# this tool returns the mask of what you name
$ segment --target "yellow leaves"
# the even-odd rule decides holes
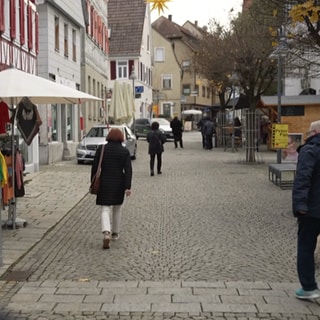
[[[302,4],[298,4],[293,6],[290,12],[290,16],[292,19],[294,23],[299,22],[303,22],[305,18],[307,18],[313,23],[319,21],[320,6],[316,6],[312,0],[309,0]]]
[[[147,3],[151,3],[152,5],[151,11],[155,10],[156,9],[158,10],[158,14],[161,14],[159,13],[164,12],[164,8],[168,9],[168,6],[167,8],[166,3],[172,1],[170,0],[146,0]]]

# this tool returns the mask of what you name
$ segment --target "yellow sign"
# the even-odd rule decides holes
[[[272,133],[271,148],[278,149],[287,148],[288,146],[288,124],[272,124]]]

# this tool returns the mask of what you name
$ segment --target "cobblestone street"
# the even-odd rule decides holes
[[[217,148],[212,151],[202,150],[199,132],[184,133],[185,149],[174,149],[173,143],[167,141],[163,158],[163,174],[150,177],[146,140],[138,140],[138,157],[133,162],[133,194],[124,203],[122,226],[119,241],[112,241],[110,250],[102,250],[102,237],[100,227],[100,208],[95,205],[95,197],[85,192],[89,183],[90,165],[77,165],[74,161],[41,168],[39,177],[53,188],[57,188],[62,182],[62,177],[77,177],[64,194],[64,200],[78,192],[79,201],[70,211],[60,217],[36,245],[11,267],[12,272],[25,271],[29,276],[23,281],[7,281],[4,274],[0,286],[0,297],[5,319],[127,319],[164,319],[176,317],[186,319],[259,319],[319,319],[320,309],[319,304],[298,301],[292,296],[298,285],[295,263],[296,251],[296,222],[291,213],[291,190],[282,190],[268,181],[267,162],[275,162],[276,153],[260,152],[265,163],[253,165],[239,163],[242,153]],[[18,201],[20,212],[27,214],[28,204],[40,199],[30,197]],[[23,229],[2,231],[4,239],[9,232],[27,232],[28,226]],[[59,198],[56,203],[52,203],[52,216],[56,215],[53,208],[59,208]],[[180,301],[179,310],[172,307],[172,303]],[[120,310],[114,307],[118,303],[127,306]],[[34,179],[25,188],[33,187]]]

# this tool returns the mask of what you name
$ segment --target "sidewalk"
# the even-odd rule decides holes
[[[22,276],[21,281],[13,282],[18,285],[16,292],[5,308],[14,314],[28,320],[28,315],[41,314],[41,319],[57,319],[57,313],[64,319],[71,316],[88,319],[108,319],[104,314],[117,315],[116,319],[162,319],[176,316],[182,319],[302,319],[310,320],[320,319],[320,306],[318,302],[301,301],[293,297],[294,292],[299,286],[298,282],[280,282],[216,280],[206,281],[181,280],[171,281],[112,281],[90,280],[85,278],[73,280],[24,281]],[[1,231],[3,265],[0,269],[0,275],[4,276],[9,268],[14,265],[36,244],[41,241],[46,233],[50,230],[73,208],[88,194],[90,166],[79,166],[70,161],[41,167],[40,172],[26,175],[26,196],[22,199],[17,199],[17,216],[27,220],[27,226],[13,230],[7,229]],[[233,162],[231,175],[238,160],[241,155],[219,149],[212,150],[216,161]],[[199,138],[197,133],[184,134],[186,142],[197,142]],[[265,169],[265,185],[285,193],[268,181],[267,164],[261,164]],[[265,152],[262,156],[266,163],[275,161],[276,154]],[[139,150],[138,162],[143,157],[143,151]],[[0,281],[0,289],[6,285],[7,281]],[[242,164],[238,164],[241,172],[245,170]],[[4,221],[6,217],[6,211],[1,213]],[[167,146],[167,158],[171,152]],[[192,154],[185,148],[183,152]],[[138,170],[138,174],[146,172]]]
[[[0,277],[4,274],[8,268],[18,260],[34,246],[38,242],[42,239],[46,232],[56,225],[88,192],[89,176],[90,166],[81,166],[77,168],[73,165],[70,171],[71,162],[63,162],[41,167],[40,172],[34,173],[28,173],[24,179],[26,193],[23,198],[17,198],[17,206],[16,210],[17,218],[26,220],[27,226],[22,228],[17,224],[16,230],[8,229],[2,229],[1,231],[2,259],[3,264],[0,268]],[[8,222],[8,208],[1,212],[2,223]],[[74,167],[78,169],[74,173]]]

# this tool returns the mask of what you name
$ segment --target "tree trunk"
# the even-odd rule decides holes
[[[245,158],[246,163],[256,163],[257,158],[256,156],[256,152],[258,152],[257,136],[257,132],[256,127],[257,129],[256,116],[255,111],[249,110],[246,113],[246,124],[245,137],[246,141],[245,145],[246,159]]]

